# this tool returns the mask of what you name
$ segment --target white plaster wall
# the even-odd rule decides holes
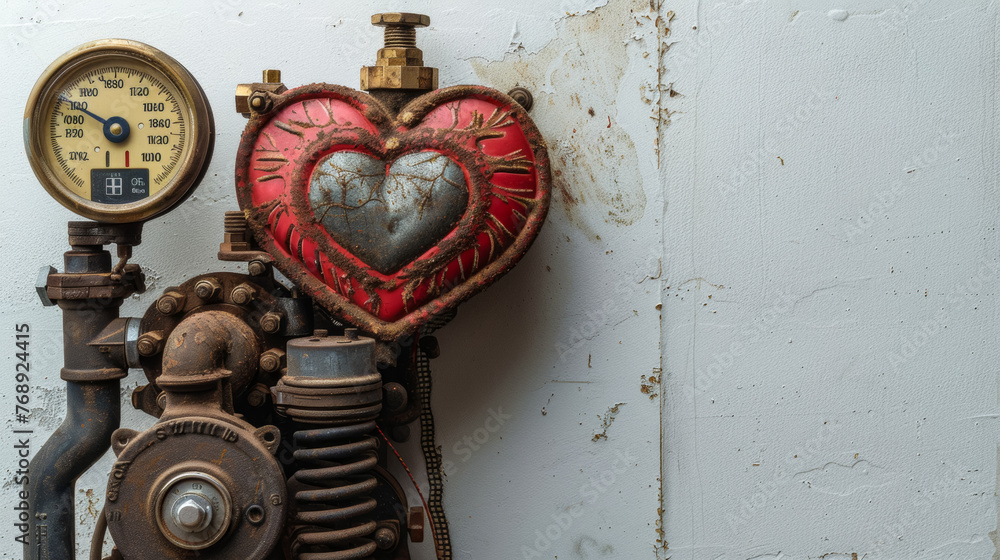
[[[60,263],[69,213],[43,194],[27,164],[21,144],[21,111],[34,80],[50,61],[78,43],[106,36],[145,40],[179,59],[199,79],[213,103],[218,131],[213,165],[196,195],[177,210],[148,224],[135,259],[149,271],[150,292],[127,303],[122,313],[139,316],[163,288],[205,271],[235,269],[214,260],[224,211],[236,208],[231,174],[243,119],[231,109],[234,84],[257,79],[262,68],[280,68],[288,86],[320,81],[357,86],[358,67],[373,61],[381,33],[367,24],[371,13],[393,9],[426,12],[434,25],[419,34],[426,62],[441,68],[441,84],[478,83],[505,90],[520,84],[536,93],[532,116],[548,141],[557,183],[548,222],[529,254],[508,277],[461,308],[458,319],[439,333],[444,355],[434,363],[438,442],[452,467],[445,493],[457,558],[693,559],[992,559],[996,555],[999,388],[994,370],[998,286],[995,121],[997,7],[990,2],[861,0],[716,2],[649,0],[314,2],[281,4],[235,0],[146,4],[117,0],[97,2],[0,2],[0,56],[7,70],[0,94],[0,168],[5,170],[7,201],[0,213],[0,327],[8,331],[0,381],[0,472],[12,470],[13,325],[32,324],[36,444],[61,420],[59,312],[39,307],[32,288],[38,266]],[[78,486],[79,541],[85,543],[102,499],[107,457]],[[8,476],[0,486],[0,555],[17,559],[10,503],[15,489]],[[493,412],[511,418],[475,450],[469,443]],[[415,444],[402,450],[411,467],[421,462]],[[132,413],[125,422],[144,427],[150,421]],[[414,558],[433,558],[425,544]],[[143,380],[133,371],[128,389]]]
[[[677,4],[664,75],[679,95],[668,100],[672,121],[663,137],[665,158],[661,177],[666,198],[663,354],[666,373],[663,425],[666,526],[672,558],[995,559],[997,520],[997,275],[996,5],[984,2],[783,2]]]

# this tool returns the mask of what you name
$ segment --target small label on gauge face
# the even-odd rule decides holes
[[[91,169],[91,201],[107,204],[123,204],[137,201],[149,197],[149,169]]]

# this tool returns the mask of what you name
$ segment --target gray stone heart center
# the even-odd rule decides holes
[[[378,272],[391,275],[432,247],[453,229],[466,210],[469,194],[464,172],[456,162],[441,153],[428,151],[412,153],[400,157],[390,164],[367,154],[349,151],[339,151],[326,156],[317,163],[310,179],[309,202],[315,218],[336,242]]]

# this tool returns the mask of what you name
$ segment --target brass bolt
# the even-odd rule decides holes
[[[372,25],[384,27],[384,48],[379,49],[375,66],[363,67],[361,71],[361,88],[366,90],[383,89],[432,90],[438,88],[438,69],[423,66],[422,51],[416,47],[416,28],[430,25],[430,17],[422,14],[392,12],[372,15]]]
[[[276,348],[267,350],[261,355],[259,363],[261,369],[266,372],[271,373],[276,372],[280,369],[285,358],[285,352]]]
[[[423,14],[396,12],[389,12],[387,13],[381,13],[372,15],[371,22],[373,26],[386,27],[407,27],[409,28],[426,27],[430,25],[430,17]]]
[[[194,289],[196,296],[205,301],[210,301],[219,297],[222,288],[219,282],[214,278],[206,278],[196,282]]]
[[[121,124],[117,123],[112,123],[109,128],[109,132],[114,136],[119,136],[122,132],[122,128]]]
[[[261,318],[259,322],[260,326],[265,333],[272,334],[277,333],[281,327],[282,317],[279,313],[273,312],[266,312]]]
[[[231,293],[231,298],[232,302],[238,305],[245,305],[249,303],[254,299],[255,291],[253,287],[246,283],[242,283],[234,288]]]
[[[184,306],[186,299],[185,295],[176,291],[168,291],[159,298],[156,303],[156,308],[158,312],[164,315],[173,315],[180,311]]]
[[[248,265],[248,273],[252,276],[260,276],[264,275],[267,271],[267,265],[263,262],[259,260],[252,260]]]
[[[265,69],[262,73],[262,83],[281,83],[281,71],[277,69]]]
[[[162,331],[151,331],[140,335],[137,341],[137,349],[140,355],[146,357],[153,356],[162,351],[164,340]]]

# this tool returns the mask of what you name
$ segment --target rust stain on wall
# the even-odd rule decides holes
[[[653,369],[651,376],[642,375],[641,377],[640,390],[643,394],[648,396],[651,401],[656,399],[659,395],[657,388],[659,386],[661,378],[661,368],[658,367]]]
[[[620,411],[620,407],[625,405],[627,403],[616,403],[614,406],[609,408],[603,417],[598,414],[598,418],[602,423],[602,431],[593,436],[592,440],[596,442],[602,439],[606,440],[608,439],[607,432],[610,427],[616,418],[616,416]]]
[[[563,19],[557,25],[557,37],[537,53],[530,53],[522,48],[495,62],[472,58],[470,62],[477,75],[489,85],[504,90],[520,85],[531,90],[537,99],[531,115],[549,144],[557,206],[562,209],[571,222],[593,240],[599,239],[594,228],[602,222],[618,227],[629,227],[643,216],[647,202],[640,173],[635,142],[618,120],[635,117],[619,114],[617,107],[623,77],[629,65],[627,43],[633,41],[637,26],[652,24],[655,17],[648,2],[637,0],[613,0],[606,5],[587,13]]]

